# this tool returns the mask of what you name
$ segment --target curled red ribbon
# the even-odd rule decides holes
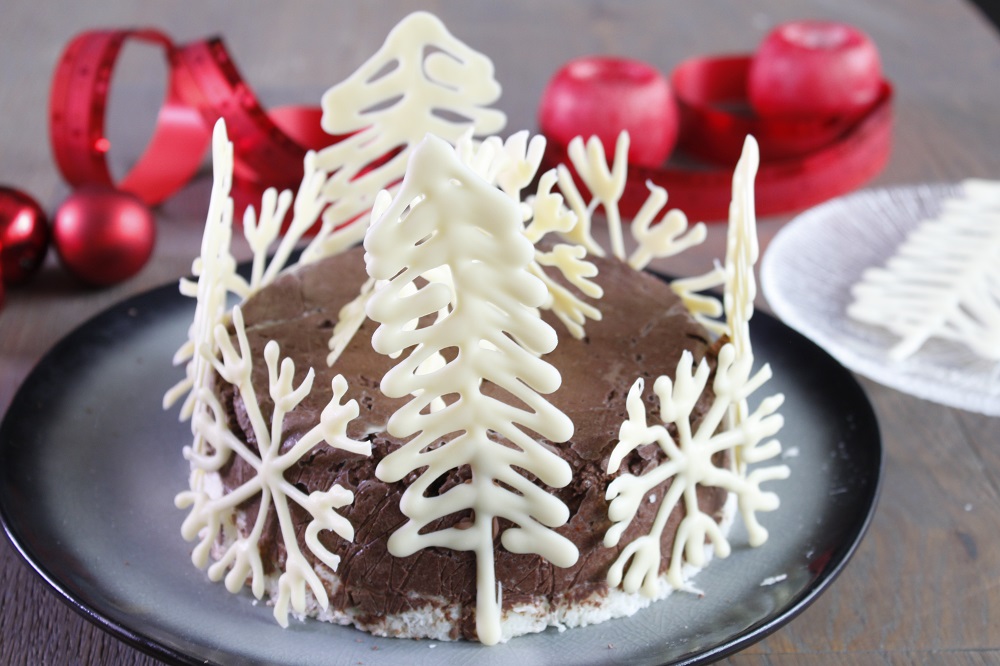
[[[305,152],[332,144],[343,137],[326,135],[320,128],[320,108],[293,106],[265,112],[249,86],[244,81],[219,37],[179,46],[154,29],[87,31],[72,39],[56,66],[50,101],[50,134],[56,161],[65,179],[74,186],[99,183],[130,191],[152,206],[180,189],[198,170],[216,119],[224,118],[235,149],[234,190],[237,212],[258,199],[264,188],[295,189],[302,177]],[[688,154],[706,162],[708,167],[647,169],[632,167],[621,203],[622,214],[632,217],[647,197],[646,180],[666,188],[672,205],[696,219],[717,220],[727,217],[733,168],[747,133],[757,136],[762,156],[755,186],[757,213],[765,215],[796,211],[856,188],[877,174],[887,162],[891,143],[891,86],[885,82],[878,101],[861,116],[813,121],[768,121],[730,110],[733,105],[745,104],[747,56],[693,59],[681,64],[671,76],[682,113],[681,146]],[[114,184],[105,157],[111,145],[105,135],[105,116],[112,71],[124,42],[132,38],[162,47],[169,66],[167,93],[153,135],[142,157],[119,183]],[[565,148],[550,141],[545,163],[567,162]]]
[[[303,159],[308,149],[319,149],[340,139],[320,130],[321,109],[310,107],[284,107],[267,114],[240,74],[219,37],[179,46],[163,33],[153,29],[86,31],[73,38],[64,51],[55,70],[50,99],[50,135],[56,162],[65,179],[72,185],[96,184],[114,186],[134,194],[151,206],[161,202],[182,187],[197,171],[210,140],[212,127],[218,118],[224,118],[235,149],[234,188],[238,212],[268,187],[296,188],[303,174]],[[105,118],[112,71],[125,41],[131,38],[162,47],[169,69],[167,92],[154,132],[142,156],[119,183],[114,183],[105,158],[111,145],[105,134]]]
[[[878,174],[888,161],[891,148],[892,113],[891,109],[892,87],[885,81],[877,101],[860,116],[811,120],[785,120],[763,119],[737,109],[749,107],[746,98],[746,80],[750,58],[746,56],[727,56],[715,58],[696,58],[684,62],[673,71],[671,81],[681,110],[680,149],[702,163],[694,166],[647,168],[631,165],[620,207],[622,215],[633,217],[648,197],[647,180],[667,190],[670,208],[678,208],[692,219],[711,221],[726,220],[731,197],[732,173],[747,134],[753,134],[759,143],[761,159],[755,183],[755,211],[762,216],[798,211],[857,188]],[[545,158],[546,165],[569,164],[565,147],[550,141]]]

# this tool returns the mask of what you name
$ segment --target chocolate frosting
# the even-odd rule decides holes
[[[329,600],[334,608],[354,608],[362,621],[427,605],[459,605],[453,637],[475,638],[475,554],[434,547],[401,559],[387,553],[387,537],[408,520],[399,510],[399,498],[421,469],[397,483],[383,483],[373,473],[379,461],[402,443],[384,432],[388,419],[405,401],[383,397],[378,384],[386,371],[399,362],[372,351],[370,340],[377,324],[367,319],[333,367],[327,368],[328,342],[342,306],[357,295],[366,276],[360,247],[283,275],[244,304],[243,313],[254,358],[261,359],[264,345],[273,338],[280,344],[281,354],[295,360],[297,384],[311,367],[317,372],[312,393],[284,419],[285,450],[317,423],[330,397],[331,377],[342,373],[349,387],[346,399],[357,399],[361,414],[347,427],[350,438],[371,440],[373,455],[368,458],[319,445],[285,475],[306,493],[339,484],[355,493],[354,504],[339,510],[355,527],[353,544],[328,531],[320,535],[325,545],[342,558],[337,574],[343,582]],[[607,588],[606,573],[626,544],[649,531],[659,504],[645,501],[617,548],[604,548],[602,540],[609,526],[605,491],[613,476],[605,471],[626,414],[626,396],[636,377],[646,378],[649,422],[657,422],[658,408],[650,387],[657,375],[673,375],[683,349],[691,350],[696,362],[712,351],[708,334],[696,323],[666,283],[647,273],[638,273],[618,261],[593,258],[605,295],[597,304],[604,318],[586,325],[587,338],[576,341],[546,312],[546,318],[560,334],[559,346],[544,358],[562,373],[562,388],[546,398],[574,421],[576,431],[569,442],[550,445],[573,467],[573,480],[566,488],[548,489],[568,506],[571,519],[557,531],[575,543],[581,556],[575,566],[560,569],[539,556],[508,553],[497,537],[506,526],[500,521],[495,530],[495,566],[505,608],[547,597],[558,600],[581,600]],[[284,566],[283,542],[272,510],[260,542],[263,558],[269,570]],[[230,410],[233,431],[256,446],[241,400],[232,387],[220,382],[219,393]],[[665,458],[657,444],[640,447],[624,460],[620,473],[642,474]],[[220,471],[227,491],[253,476],[253,468],[236,456]],[[719,518],[727,493],[719,488],[698,488],[699,505],[704,512]],[[666,571],[676,529],[685,512],[682,505],[676,506],[663,533],[661,571]],[[254,385],[266,418],[271,418],[266,367],[259,361],[254,368]],[[438,493],[470,478],[465,466],[440,479]],[[303,553],[309,514],[292,504]],[[449,516],[429,529],[450,526],[472,518],[469,513]],[[241,507],[256,516],[258,499]],[[709,404],[704,396],[696,411],[696,421]],[[653,492],[662,498],[671,481],[667,481]]]

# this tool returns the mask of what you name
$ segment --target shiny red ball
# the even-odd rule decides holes
[[[85,282],[100,286],[115,284],[135,274],[146,264],[153,250],[156,232],[154,216],[148,207],[134,195],[109,188],[88,186],[78,190],[65,200],[54,215],[53,230],[54,245],[63,264],[72,273]]]
[[[48,247],[50,235],[47,217],[37,202],[25,193],[13,188],[0,186],[0,274],[4,283],[10,285],[24,283],[34,274],[43,261]]]

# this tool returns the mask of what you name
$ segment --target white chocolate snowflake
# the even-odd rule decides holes
[[[275,512],[286,554],[284,570],[280,576],[273,615],[282,626],[288,625],[289,604],[297,612],[304,613],[306,584],[321,607],[326,608],[329,602],[323,584],[298,544],[289,502],[295,502],[312,517],[305,534],[306,547],[321,562],[335,572],[340,559],[320,543],[318,533],[329,530],[350,541],[355,533],[350,523],[335,511],[353,502],[353,493],[339,485],[307,495],[284,477],[285,472],[316,447],[324,445],[362,455],[370,455],[370,444],[346,437],[346,425],[360,412],[355,400],[340,404],[348,386],[340,374],[332,382],[333,397],[323,411],[319,423],[301,437],[292,447],[282,453],[282,425],[285,414],[291,411],[311,392],[314,375],[312,369],[298,386],[293,386],[294,364],[288,357],[280,361],[278,344],[271,340],[265,347],[264,358],[268,371],[270,396],[274,406],[269,422],[262,412],[252,381],[253,360],[239,306],[233,310],[232,322],[239,346],[236,350],[224,325],[216,326],[215,335],[221,358],[208,357],[219,377],[237,387],[256,441],[256,451],[229,430],[227,411],[209,388],[199,388],[198,398],[207,408],[195,414],[193,424],[210,449],[206,455],[186,447],[185,454],[195,469],[215,473],[234,453],[252,468],[254,476],[226,494],[218,495],[203,483],[177,495],[177,507],[191,509],[181,529],[185,540],[200,540],[192,553],[192,560],[199,568],[207,566],[211,548],[221,532],[230,540],[222,555],[208,569],[209,578],[218,582],[224,575],[227,590],[238,593],[249,577],[253,594],[260,599],[265,591],[264,571],[258,545],[268,513]],[[259,496],[259,506],[251,527],[244,533],[237,528],[238,505]]]
[[[609,571],[609,584],[654,596],[661,562],[660,541],[667,518],[682,499],[686,513],[676,533],[667,580],[675,588],[683,587],[683,563],[703,566],[706,540],[722,558],[731,551],[715,517],[701,511],[696,500],[698,487],[720,487],[736,494],[752,547],[764,543],[768,534],[756,519],[756,511],[774,510],[779,505],[776,494],[760,490],[761,482],[788,477],[789,469],[783,465],[773,465],[748,471],[748,465],[775,458],[782,451],[779,442],[770,438],[782,426],[782,417],[775,412],[784,399],[779,394],[766,399],[751,414],[747,398],[772,375],[767,364],[751,377],[754,358],[748,331],[756,290],[753,268],[759,253],[754,212],[753,183],[759,161],[756,141],[748,137],[734,173],[725,263],[706,275],[673,283],[674,288],[684,299],[697,319],[728,340],[719,351],[711,406],[696,429],[692,431],[692,411],[705,390],[711,370],[704,358],[692,374],[693,356],[684,351],[674,380],[662,375],[654,384],[664,424],[673,424],[677,433],[676,442],[663,425],[648,426],[641,396],[644,381],[637,379],[627,398],[628,420],[621,425],[620,440],[609,459],[609,474],[617,471],[624,456],[642,445],[657,442],[667,459],[641,477],[624,474],[608,485],[609,517],[615,523],[606,534],[605,545],[616,545],[635,515],[640,502],[669,478],[672,482],[661,500],[651,531],[628,544]],[[682,225],[677,220],[662,238],[682,246],[697,239],[676,236]],[[695,290],[724,286],[723,302],[697,294]],[[733,452],[729,467],[718,468],[711,457],[723,451]],[[726,315],[722,323],[704,315]],[[658,210],[663,204],[657,201],[651,205]],[[650,199],[659,194],[653,189]]]
[[[659,401],[662,424],[648,425],[642,396],[643,380],[638,378],[627,396],[628,420],[624,422],[609,462],[608,473],[617,472],[624,457],[640,446],[656,442],[666,457],[663,462],[639,477],[628,473],[615,478],[608,487],[609,517],[614,523],[605,535],[604,546],[614,547],[635,516],[639,505],[654,493],[661,498],[650,532],[628,543],[609,571],[608,581],[613,587],[622,584],[626,592],[640,591],[651,598],[656,592],[662,557],[660,546],[666,521],[678,503],[683,502],[684,515],[676,534],[666,579],[676,589],[684,588],[683,563],[704,566],[706,541],[712,545],[717,556],[726,557],[731,549],[714,516],[702,512],[697,500],[698,487],[720,487],[734,493],[749,534],[750,545],[758,545],[767,539],[767,532],[756,519],[756,512],[777,509],[778,495],[761,489],[762,482],[788,477],[789,469],[784,464],[755,468],[748,476],[732,467],[718,467],[713,461],[714,454],[740,447],[753,452],[754,463],[780,455],[781,445],[771,437],[779,430],[784,420],[776,411],[784,399],[779,393],[766,399],[736,428],[719,430],[731,408],[744,400],[772,375],[767,365],[751,377],[752,358],[737,359],[734,346],[726,343],[719,352],[711,406],[695,429],[690,422],[693,410],[705,390],[711,370],[704,358],[692,373],[693,356],[685,350],[673,380],[663,375],[654,382],[654,391]],[[666,493],[654,490],[670,479]],[[676,439],[669,434],[667,424],[676,426]]]

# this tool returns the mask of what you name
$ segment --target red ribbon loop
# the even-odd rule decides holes
[[[105,157],[110,145],[105,134],[105,118],[112,71],[125,40],[135,39],[163,47],[169,66],[167,94],[145,153],[118,185],[151,205],[163,201],[186,183],[199,168],[216,119],[224,118],[235,149],[234,190],[240,213],[247,202],[256,201],[265,187],[296,188],[302,177],[305,151],[325,147],[342,138],[325,134],[320,127],[321,110],[313,107],[285,107],[268,114],[244,81],[219,37],[176,46],[164,33],[150,29],[83,32],[69,43],[56,68],[50,99],[50,133],[56,161],[65,179],[74,186],[93,183],[114,185]],[[682,113],[681,146],[689,155],[708,163],[708,168],[632,168],[620,208],[627,217],[635,214],[647,197],[646,180],[668,189],[671,206],[685,211],[691,218],[713,220],[727,217],[732,170],[747,133],[757,136],[762,158],[756,182],[757,213],[764,215],[796,211],[858,187],[880,171],[888,159],[891,140],[891,86],[886,82],[877,103],[859,117],[795,121],[763,120],[738,109],[746,106],[747,56],[693,59],[681,64],[671,76]],[[550,141],[545,163],[566,162],[565,148]]]
[[[169,63],[175,47],[167,36],[155,30],[94,31],[81,34],[69,43],[56,68],[50,99],[50,134],[57,164],[66,180],[74,186],[93,184],[114,185],[105,157],[111,145],[105,134],[105,117],[113,67],[126,40],[134,39],[162,46]],[[138,196],[149,205],[159,203],[187,182],[197,170],[211,135],[201,118],[185,99],[186,86],[183,74],[171,65],[166,95],[152,136],[145,152],[117,186]]]
[[[284,107],[269,117],[238,71],[220,38],[212,38],[177,47],[164,33],[149,29],[90,31],[79,34],[67,46],[56,67],[50,96],[50,134],[57,165],[70,185],[99,184],[115,186],[105,157],[111,145],[105,134],[105,119],[112,71],[125,40],[136,39],[162,47],[170,69],[166,97],[158,115],[156,127],[144,153],[116,187],[134,194],[152,206],[169,197],[191,179],[199,168],[216,120],[223,117],[235,149],[234,184],[244,200],[254,200],[265,187],[296,188],[302,176],[305,151],[321,148],[339,139],[321,132],[320,124],[321,110],[313,107]]]
[[[750,59],[746,56],[724,56],[716,58],[698,58],[685,61],[674,70],[671,79],[681,111],[680,146],[687,156],[703,162],[699,166],[644,168],[631,165],[620,207],[623,215],[633,217],[648,197],[647,180],[667,189],[670,207],[684,211],[690,218],[708,221],[726,220],[731,197],[732,173],[747,134],[753,134],[759,143],[761,159],[755,183],[755,212],[763,216],[798,211],[857,188],[879,173],[888,161],[891,148],[892,87],[884,81],[879,99],[860,116],[806,120],[762,119],[751,114],[746,97],[746,78]],[[568,161],[564,147],[550,141],[545,160],[549,166]]]

